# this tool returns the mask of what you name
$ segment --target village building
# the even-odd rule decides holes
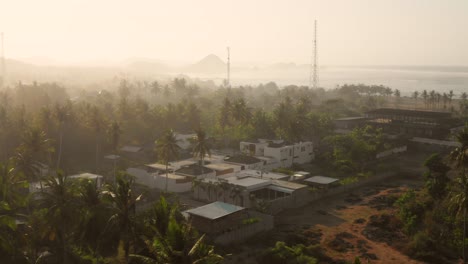
[[[315,176],[308,178],[303,181],[305,184],[321,189],[327,189],[338,186],[339,184],[339,179],[323,176]]]
[[[290,144],[282,140],[272,140],[258,139],[260,140],[245,142],[240,142],[240,150],[242,154],[253,156],[260,159],[263,159],[265,169],[270,170],[281,167],[291,167],[294,163],[299,164],[304,164],[310,162],[314,159],[313,145],[312,142],[302,142]]]
[[[267,205],[272,212],[278,212],[286,208],[293,207],[298,204],[301,204],[307,194],[307,186],[305,185],[277,179],[280,178],[289,179],[287,175],[272,174],[270,178],[266,173],[262,176],[254,172],[253,176],[242,172],[237,175],[224,175],[215,179],[209,178],[203,179],[195,184],[193,190],[193,198],[209,202],[217,201],[221,201],[249,208],[256,208],[263,205]]]
[[[380,108],[378,109],[372,110],[365,113],[365,117],[367,118],[367,124],[383,129],[385,133],[394,134],[402,134],[416,137],[439,138],[437,139],[445,138],[450,132],[450,128],[453,127],[453,122],[451,112],[428,111],[404,109],[384,108]]]
[[[349,132],[356,128],[361,127],[366,125],[366,118],[361,116],[356,116],[354,117],[347,117],[334,119],[333,122],[336,134],[337,133],[344,134]]]
[[[234,156],[229,156],[225,157],[223,162],[228,164],[232,164],[241,166],[241,170],[250,169],[256,169],[260,170],[264,168],[263,167],[264,161],[252,156],[242,155],[238,155]]]
[[[216,177],[228,174],[240,172],[241,170],[241,165],[230,164],[224,163],[210,163],[212,164],[207,164],[204,166],[215,171]]]
[[[248,217],[247,213],[246,208],[239,206],[222,202],[217,201],[212,203],[202,206],[185,211],[184,213],[188,214],[192,225],[198,230],[206,234],[211,235],[217,234],[232,230],[241,224],[242,224],[242,220],[246,219]]]

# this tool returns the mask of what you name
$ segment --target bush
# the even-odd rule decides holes
[[[264,253],[259,259],[259,263],[278,264],[316,264],[317,260],[310,256],[305,254],[306,248],[304,245],[300,244],[292,246],[287,246],[285,242],[281,241],[276,241],[275,247],[267,249]]]

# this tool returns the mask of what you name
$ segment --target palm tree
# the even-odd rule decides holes
[[[420,95],[423,97],[425,106],[427,109],[427,104],[428,94],[427,90],[423,90],[422,94]]]
[[[222,263],[223,257],[214,252],[214,247],[204,243],[205,235],[199,237],[197,232],[192,229],[191,225],[184,222],[177,221],[175,216],[171,214],[167,227],[167,233],[164,235],[158,233],[151,239],[145,239],[146,251],[150,254],[144,255],[138,255],[136,254],[130,255],[132,261],[136,263],[178,263],[182,264],[201,263],[209,263],[213,264]]]
[[[207,139],[206,134],[202,129],[199,129],[195,131],[196,133],[196,137],[194,138],[195,142],[194,143],[193,154],[196,159],[198,157],[200,161],[200,165],[202,166],[202,175],[203,173],[203,169],[205,156],[207,155],[211,157],[210,145]]]
[[[83,242],[83,246],[91,247],[93,252],[98,251],[98,242],[104,226],[103,220],[107,219],[107,212],[105,203],[102,200],[102,194],[97,185],[93,180],[88,180],[84,179],[79,182],[78,191],[78,200],[80,216],[80,221],[78,229],[81,232],[77,232],[78,237],[78,241]]]
[[[456,208],[457,216],[463,212],[463,223],[464,227],[462,236],[463,246],[462,250],[464,263],[466,263],[466,248],[465,244],[466,230],[466,222],[468,203],[468,176],[466,173],[466,169],[468,166],[468,123],[463,130],[456,136],[457,140],[460,144],[450,155],[452,159],[455,163],[456,168],[460,170],[460,174],[455,181],[456,186],[452,193],[452,197],[451,202]]]
[[[47,209],[46,217],[51,228],[54,232],[56,245],[55,244],[56,255],[58,263],[68,263],[68,253],[70,249],[68,243],[73,224],[75,224],[73,212],[75,207],[69,180],[66,176],[59,172],[58,172],[56,177],[50,176],[45,179],[45,183],[49,190],[38,193],[41,205]]]
[[[117,152],[120,140],[120,135],[121,137],[122,131],[120,125],[117,121],[115,121],[111,123],[107,131],[111,142],[111,146],[114,153],[115,155]]]
[[[200,180],[196,178],[192,181],[192,188],[191,186],[192,192],[196,192],[194,191],[197,190],[197,199],[199,199],[199,195],[200,191],[199,189],[201,184],[201,180]]]
[[[0,106],[0,147],[2,150],[2,161],[6,161],[8,159],[7,146],[7,129],[9,126],[9,119],[7,114],[7,110],[5,106]]]
[[[89,122],[89,126],[93,129],[96,137],[96,144],[95,157],[96,167],[95,169],[97,173],[99,166],[99,146],[101,133],[104,126],[104,121],[102,116],[98,108],[94,106],[91,110],[88,122]]]
[[[118,230],[119,234],[119,244],[123,245],[125,259],[127,262],[130,251],[130,243],[134,236],[134,225],[136,213],[136,203],[141,200],[142,195],[135,197],[132,188],[134,183],[134,179],[124,174],[122,174],[117,176],[116,184],[107,186],[107,189],[104,193],[105,197],[111,205],[112,215],[109,219],[105,230]]]
[[[415,109],[417,109],[417,102],[419,94],[419,92],[418,91],[414,91],[413,94],[413,98],[415,101]]]
[[[250,109],[243,98],[240,98],[235,101],[232,107],[232,115],[233,119],[237,121],[240,124],[244,125],[249,123],[252,117],[252,115]]]
[[[449,102],[450,102],[449,97],[447,93],[443,93],[442,96],[443,108],[446,109],[448,101]]]
[[[232,113],[232,106],[230,101],[228,97],[226,97],[223,101],[223,103],[220,109],[219,118],[219,123],[223,137],[224,145],[225,148],[227,143],[226,140],[226,136],[225,131],[226,127],[230,125],[230,121]]]
[[[429,95],[429,99],[431,106],[431,107],[433,110],[435,105],[436,99],[436,93],[433,89],[432,91],[430,91]]]
[[[37,181],[40,174],[40,170],[41,164],[33,158],[32,154],[29,152],[25,151],[23,152],[17,152],[11,159],[14,165],[15,174],[16,173],[21,173],[26,176],[27,180],[31,182]]]
[[[63,137],[64,133],[64,127],[68,119],[68,108],[64,106],[61,106],[57,104],[55,108],[55,116],[57,121],[59,125],[59,147],[56,165],[56,168],[59,170],[61,161],[62,155]]]
[[[54,149],[51,145],[51,140],[47,138],[45,132],[37,128],[31,128],[25,132],[23,137],[23,141],[19,148],[19,152],[23,153],[27,152],[31,154],[36,161],[50,161],[50,153],[54,153]],[[47,157],[46,160],[43,159],[44,156]]]
[[[449,105],[452,106],[452,100],[454,96],[454,94],[453,90],[450,90],[448,94],[449,101]]]
[[[161,138],[156,141],[156,146],[159,160],[163,162],[165,164],[166,168],[166,176],[165,191],[167,194],[168,188],[168,169],[169,161],[170,161],[178,157],[178,152],[180,147],[177,145],[177,141],[175,137],[174,132],[171,130],[167,130],[163,135]]]
[[[19,240],[21,236],[17,231],[16,220],[25,218],[23,215],[19,214],[20,210],[27,205],[27,200],[23,193],[23,188],[28,188],[28,183],[22,178],[20,174],[15,173],[15,170],[8,164],[0,164],[0,227],[0,261],[7,263],[25,263],[25,255],[20,246]]]

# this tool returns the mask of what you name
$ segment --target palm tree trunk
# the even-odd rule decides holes
[[[166,174],[165,189],[166,194],[168,191],[168,164],[166,161]]]
[[[63,131],[62,124],[60,128],[60,133],[59,148],[57,162],[56,168],[59,169],[60,167],[62,152],[63,135]]]
[[[465,243],[466,239],[466,207],[464,208],[464,212],[463,216],[464,218],[463,220],[464,226],[462,238],[463,239],[463,243],[462,244],[463,246],[462,251],[463,249],[462,255],[463,253],[463,263],[467,263],[466,260],[466,253],[465,255],[466,247]]]
[[[96,174],[98,172],[99,158],[99,134],[96,134],[96,154],[95,152],[96,157],[94,158],[96,158],[95,163],[96,161],[96,168],[95,170]]]

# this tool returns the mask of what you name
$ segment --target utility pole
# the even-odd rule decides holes
[[[227,83],[227,88],[230,88],[230,47],[227,47],[227,81],[226,85]]]
[[[313,50],[313,54],[311,62],[311,72],[309,82],[309,88],[312,88],[317,89],[319,84],[317,58],[317,22],[315,19],[314,24],[314,31]]]

